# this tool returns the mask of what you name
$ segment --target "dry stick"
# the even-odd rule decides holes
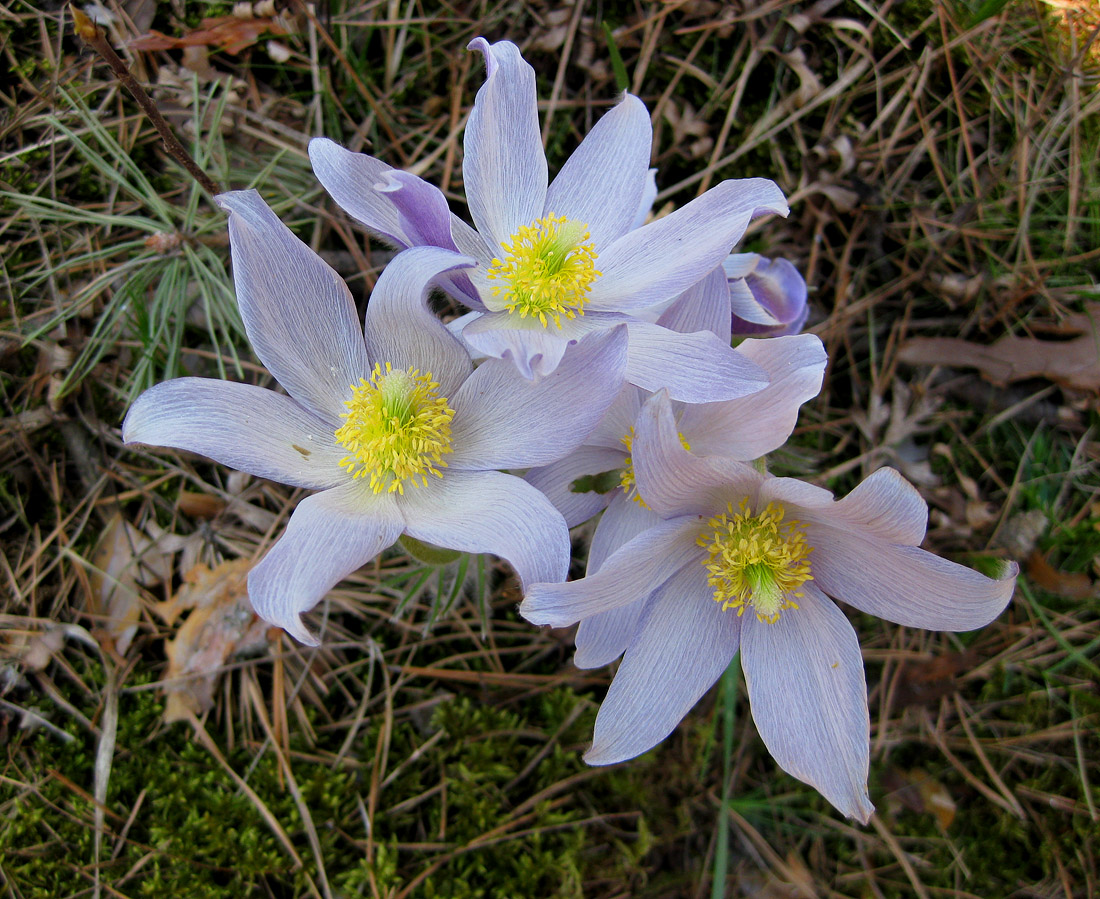
[[[213,196],[222,192],[218,185],[203,171],[179,140],[153,101],[131,73],[127,65],[113,49],[103,33],[89,17],[74,5],[70,5],[76,33],[85,43],[105,60],[118,80],[130,93],[158,132],[169,155],[182,165],[208,194]]]

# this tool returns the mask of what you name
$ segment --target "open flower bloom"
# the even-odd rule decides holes
[[[805,324],[809,311],[807,303],[807,286],[803,277],[790,261],[782,258],[771,259],[752,253],[731,255],[722,263],[729,281],[733,334],[740,336],[774,337],[797,334]]]
[[[754,721],[765,744],[782,769],[817,788],[841,812],[866,823],[873,809],[868,796],[869,716],[861,654],[854,630],[833,599],[906,626],[957,631],[979,628],[994,619],[1011,599],[1017,567],[1010,563],[996,580],[917,548],[924,535],[928,510],[914,488],[891,469],[880,469],[840,501],[827,491],[794,479],[771,477],[733,459],[692,454],[682,447],[668,397],[659,393],[648,401],[638,420],[633,447],[635,477],[641,495],[662,520],[613,551],[593,574],[568,584],[534,584],[521,605],[521,613],[534,623],[564,626],[601,615],[605,659],[626,651],[597,718],[593,744],[585,758],[590,764],[608,764],[636,756],[662,741],[726,668],[739,650]]]
[[[817,336],[807,334],[769,340],[749,339],[741,343],[738,351],[767,374],[768,387],[744,397],[710,403],[671,403],[682,443],[694,452],[751,461],[781,447],[792,433],[800,406],[819,392],[827,360],[824,348]],[[562,513],[571,528],[609,506],[592,540],[596,557],[605,549],[602,531],[620,533],[618,517],[629,512],[628,504],[645,508],[636,489],[630,455],[636,417],[649,393],[629,384],[624,387],[599,424],[578,449],[556,463],[529,471],[525,478],[545,493]],[[727,344],[730,339],[729,288],[721,266],[684,293],[659,317],[658,324],[678,333],[710,331]],[[636,526],[647,520],[645,514],[631,514]]]
[[[534,73],[513,43],[476,40],[469,46],[483,52],[488,70],[465,130],[463,172],[473,229],[449,212],[443,193],[419,178],[324,139],[311,140],[309,151],[316,175],[338,204],[370,230],[400,247],[434,245],[460,251],[476,260],[477,267],[442,285],[474,311],[463,320],[461,337],[474,351],[485,356],[512,360],[524,377],[535,378],[552,372],[570,344],[583,335],[628,321],[631,335],[626,380],[651,391],[665,386],[675,398],[696,402],[734,398],[764,387],[762,372],[710,333],[676,334],[649,322],[633,321],[632,312],[669,301],[722,263],[753,217],[768,213],[787,214],[787,205],[777,185],[765,179],[726,180],[670,215],[637,228],[637,221],[654,199],[649,164],[652,136],[649,115],[639,99],[628,94],[596,124],[550,184],[539,130]]]
[[[217,201],[228,213],[235,287],[244,324],[256,354],[290,396],[244,384],[187,377],[158,384],[140,396],[123,422],[123,441],[173,447],[199,453],[234,468],[291,485],[321,491],[299,502],[282,537],[248,576],[249,596],[258,615],[308,644],[317,642],[300,620],[336,582],[369,561],[404,533],[427,543],[461,551],[495,553],[513,564],[523,584],[566,577],[570,548],[565,521],[542,494],[522,480],[495,469],[547,464],[574,448],[595,425],[621,385],[627,335],[622,328],[578,343],[552,376],[534,384],[518,376],[511,365],[493,359],[474,370],[468,354],[426,306],[427,289],[440,274],[470,264],[469,259],[439,248],[412,249],[393,261],[376,284],[361,330],[350,291],[336,273],[284,226],[254,190],[222,194]]]

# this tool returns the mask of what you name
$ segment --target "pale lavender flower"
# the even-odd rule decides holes
[[[762,178],[723,182],[670,215],[637,228],[655,193],[649,164],[652,136],[648,112],[638,98],[628,95],[596,124],[551,183],[540,138],[534,74],[513,43],[476,40],[469,45],[484,54],[488,71],[465,130],[463,170],[466,193],[476,231],[449,212],[443,193],[415,176],[321,138],[310,142],[310,155],[316,175],[338,204],[372,231],[400,247],[434,245],[460,251],[476,259],[478,267],[443,285],[474,311],[461,322],[461,339],[480,355],[512,360],[525,377],[534,378],[552,372],[569,344],[583,335],[627,321],[630,334],[626,380],[648,390],[667,388],[673,397],[697,403],[742,396],[764,386],[763,373],[706,331],[678,335],[652,323],[634,320],[633,312],[669,301],[722,263],[753,217],[768,213],[787,214],[787,205],[777,185]]]
[[[738,336],[774,337],[798,334],[806,322],[809,313],[806,282],[795,266],[784,258],[771,259],[752,253],[730,255],[723,264],[729,283],[733,334]]]
[[[575,447],[599,420],[621,383],[627,339],[623,329],[581,341],[552,375],[535,384],[518,376],[511,365],[493,359],[475,370],[466,351],[426,307],[426,292],[440,275],[470,265],[470,259],[433,246],[410,250],[394,260],[379,279],[360,329],[350,291],[336,273],[284,226],[254,190],[222,194],[217,201],[228,212],[234,279],[243,322],[255,352],[290,396],[245,384],[187,377],[159,384],[139,396],[123,423],[123,441],[185,449],[255,475],[319,492],[300,501],[282,537],[248,576],[250,600],[259,615],[307,644],[318,642],[300,620],[333,585],[406,534],[426,543],[467,552],[492,552],[510,561],[524,584],[565,579],[569,558],[568,531],[560,514],[533,486],[495,469],[547,464]]]
[[[696,455],[682,448],[668,396],[660,392],[648,401],[638,421],[633,447],[634,470],[641,496],[663,520],[631,539],[606,558],[594,574],[567,584],[534,584],[521,605],[521,613],[534,623],[563,626],[605,615],[601,639],[626,652],[597,717],[593,745],[584,758],[591,764],[608,764],[636,756],[662,741],[740,652],[753,717],[765,745],[782,768],[818,789],[841,812],[866,823],[874,809],[868,797],[869,716],[862,660],[855,632],[833,599],[905,626],[956,631],[976,629],[995,619],[1012,597],[1017,566],[1008,563],[995,580],[917,548],[925,533],[928,509],[914,488],[892,469],[880,469],[844,498],[798,480],[768,476],[743,463],[723,457]]]

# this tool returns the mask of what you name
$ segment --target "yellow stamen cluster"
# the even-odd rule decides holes
[[[355,478],[369,477],[374,493],[391,492],[403,493],[405,484],[426,485],[428,473],[442,477],[439,467],[447,467],[441,456],[451,452],[450,424],[454,414],[446,399],[437,394],[439,384],[433,381],[431,373],[420,373],[418,369],[395,370],[387,362],[384,371],[381,365],[376,365],[369,380],[361,379],[359,385],[351,385],[352,398],[344,403],[349,411],[341,416],[347,421],[335,432],[336,441],[350,451],[339,463]]]
[[[785,511],[781,505],[771,502],[762,513],[751,515],[744,500],[737,515],[733,512],[732,504],[727,505],[727,512],[710,519],[707,524],[708,532],[698,538],[699,545],[707,549],[708,584],[714,587],[714,600],[722,604],[723,610],[736,609],[739,617],[750,605],[761,622],[775,623],[783,610],[799,608],[794,599],[805,595],[798,589],[812,577],[808,556],[812,551],[805,538],[805,525],[795,520],[784,521]]]
[[[625,491],[626,495],[644,508],[650,508],[638,492],[636,485],[632,457],[632,445],[635,434],[635,429],[631,427],[621,440],[628,453],[624,460],[623,468],[621,469],[619,486]],[[690,451],[691,447],[683,433],[679,431],[678,435],[681,443],[685,450]]]
[[[509,243],[502,243],[503,258],[494,258],[487,272],[487,278],[503,282],[493,287],[493,295],[505,298],[505,308],[523,318],[535,317],[543,327],[552,319],[556,327],[561,328],[561,316],[571,319],[584,314],[584,306],[593,281],[602,274],[595,269],[596,254],[586,225],[551,213],[527,226],[520,227]]]

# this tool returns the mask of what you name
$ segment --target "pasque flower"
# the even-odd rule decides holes
[[[512,360],[525,377],[535,378],[553,371],[569,345],[585,334],[626,322],[630,333],[626,380],[651,391],[665,386],[674,398],[700,403],[741,396],[765,386],[761,371],[709,332],[677,334],[631,314],[669,301],[722,263],[753,217],[768,213],[787,214],[787,205],[779,188],[767,179],[726,180],[670,215],[638,227],[655,194],[649,164],[652,136],[649,115],[639,99],[628,94],[600,120],[550,183],[539,130],[534,73],[513,43],[476,40],[469,46],[484,53],[487,71],[464,133],[463,177],[474,229],[449,212],[443,193],[427,182],[366,155],[349,152],[327,139],[313,139],[309,151],[316,175],[338,204],[372,231],[399,247],[434,245],[466,253],[479,264],[441,283],[474,311],[461,322],[461,339],[480,355]]]
[[[564,520],[543,495],[520,479],[495,469],[547,464],[575,447],[596,424],[621,384],[627,342],[624,328],[587,338],[572,349],[553,375],[534,383],[518,376],[510,364],[492,359],[475,370],[467,352],[426,307],[426,292],[441,274],[459,270],[472,260],[445,249],[423,247],[399,255],[379,278],[360,329],[351,295],[340,277],[283,225],[254,190],[222,194],[217,201],[228,212],[234,279],[242,316],[253,350],[289,395],[244,384],[187,377],[158,384],[140,396],[123,422],[124,441],[191,450],[239,470],[319,492],[299,502],[282,537],[249,575],[249,595],[257,614],[307,643],[317,643],[300,619],[335,583],[377,555],[404,533],[424,542],[461,551],[494,553],[511,562],[524,584],[565,579],[570,544]]]
[[[753,717],[765,745],[782,768],[816,788],[843,813],[866,823],[873,809],[868,796],[869,718],[862,659],[854,630],[833,599],[905,626],[957,631],[979,628],[994,619],[1011,599],[1017,567],[1009,563],[995,580],[921,550],[928,510],[914,488],[891,469],[880,469],[839,501],[826,490],[789,478],[771,477],[737,460],[692,454],[683,447],[667,394],[658,393],[647,402],[638,420],[631,453],[639,492],[661,520],[611,553],[593,574],[568,584],[536,584],[528,590],[520,612],[533,623],[563,626],[605,615],[598,639],[626,652],[597,717],[593,745],[584,758],[591,764],[608,764],[636,756],[662,741],[740,652]]]
[[[789,260],[781,258],[772,259],[752,253],[731,255],[722,263],[729,282],[732,316],[732,331],[735,336],[769,336],[774,337],[797,334],[805,324],[809,311],[807,303],[807,285],[801,274]]]

